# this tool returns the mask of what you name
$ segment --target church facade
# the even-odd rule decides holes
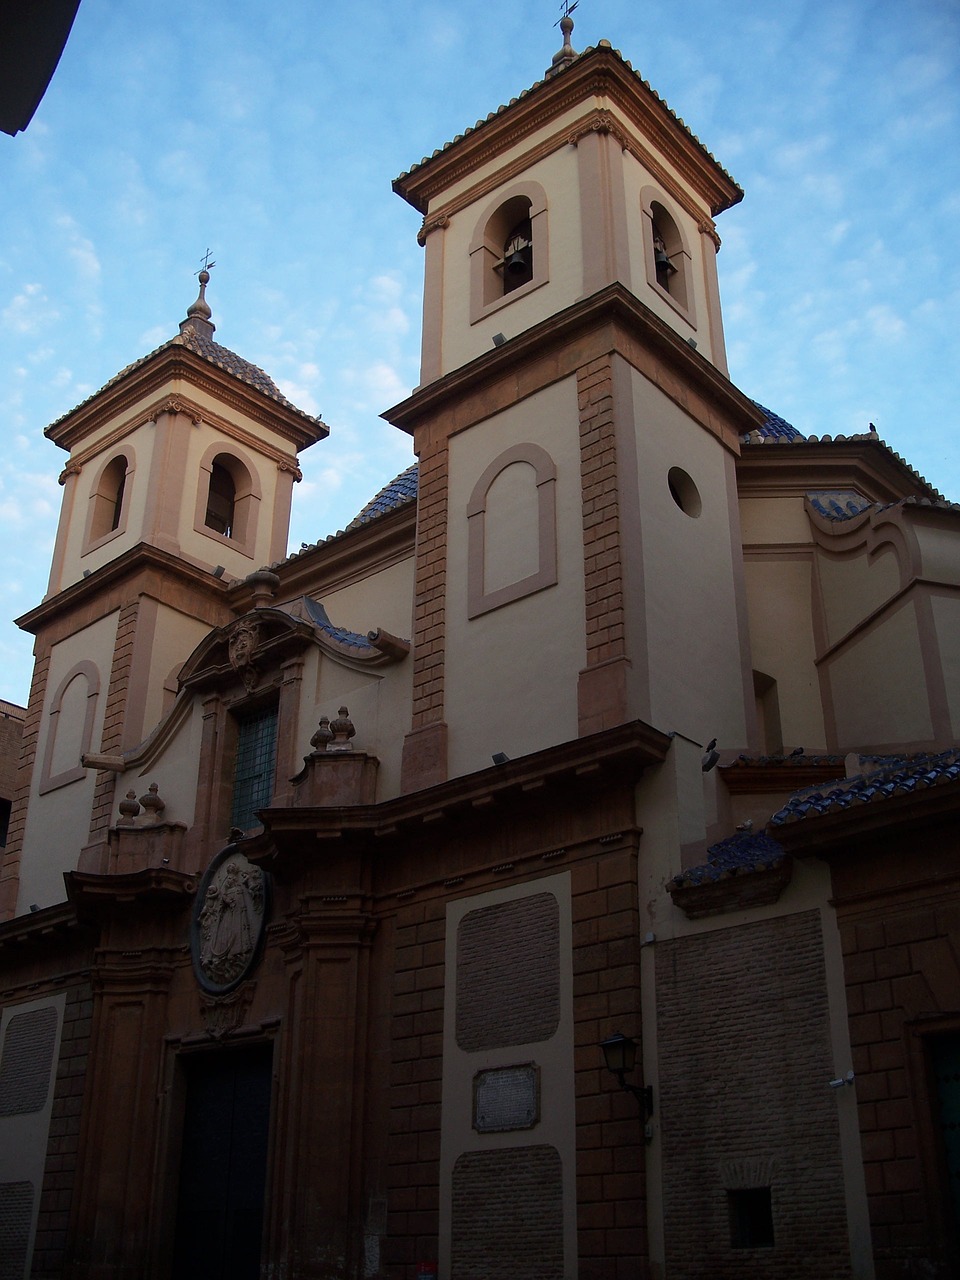
[[[871,432],[809,439],[729,381],[718,286],[716,219],[743,196],[733,179],[608,42],[577,55],[566,41],[542,80],[394,182],[422,219],[425,273],[421,385],[384,416],[412,438],[418,464],[390,482],[342,533],[286,556],[287,523],[300,450],[321,445],[327,426],[289,403],[266,374],[215,340],[206,276],[177,334],[47,429],[68,457],[48,595],[18,622],[36,637],[36,664],[0,881],[0,1233],[9,1277],[427,1277],[453,1280],[947,1277],[957,1264],[960,1099],[960,513]]]

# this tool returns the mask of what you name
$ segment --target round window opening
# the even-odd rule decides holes
[[[668,473],[667,481],[670,493],[677,506],[687,515],[693,518],[699,517],[702,509],[702,501],[696,485],[692,478],[682,468],[672,467]]]

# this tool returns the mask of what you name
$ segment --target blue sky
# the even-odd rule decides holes
[[[194,275],[208,245],[217,263],[208,293],[220,341],[267,370],[293,402],[328,422],[332,436],[304,455],[289,544],[294,548],[341,528],[382,484],[413,460],[408,439],[378,418],[418,382],[422,252],[415,242],[420,217],[389,190],[393,177],[541,77],[560,41],[554,0],[402,5],[365,0],[335,7],[305,0],[199,0],[175,7],[148,0],[84,0],[53,83],[26,133],[0,139],[0,535],[4,547],[0,620],[0,697],[26,702],[33,642],[10,621],[43,598],[61,493],[56,480],[67,455],[43,438],[43,429],[136,358],[172,336],[197,290]],[[616,0],[580,0],[572,43],[579,50],[605,37],[618,47],[746,190],[745,201],[719,218],[721,283],[731,377],[736,384],[810,434],[847,434],[875,423],[884,439],[952,500],[960,500],[960,254],[960,2],[953,0],[757,4],[741,0],[680,0],[668,7]]]

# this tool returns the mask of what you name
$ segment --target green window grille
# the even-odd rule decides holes
[[[246,830],[259,824],[256,814],[257,810],[268,806],[272,795],[276,756],[277,708],[274,707],[239,717],[231,825]]]

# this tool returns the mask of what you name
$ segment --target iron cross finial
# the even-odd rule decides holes
[[[199,275],[203,272],[209,272],[210,269],[216,266],[216,263],[210,259],[210,250],[208,246],[205,252],[204,260],[199,271],[194,274]]]
[[[573,0],[573,4],[568,0],[563,0],[560,6],[561,10],[561,18],[553,25],[558,25],[564,18],[568,18],[578,6],[580,0]]]

